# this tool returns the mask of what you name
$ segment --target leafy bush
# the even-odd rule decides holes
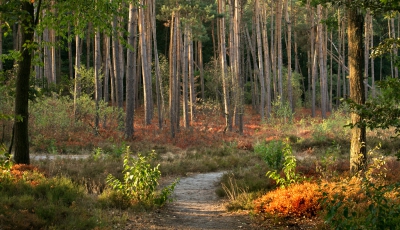
[[[154,151],[147,157],[138,154],[137,158],[131,158],[129,147],[126,147],[126,154],[124,158],[123,180],[121,181],[110,174],[106,180],[107,184],[117,193],[113,194],[123,200],[129,201],[129,203],[151,204],[162,205],[171,200],[168,198],[172,193],[175,186],[178,182],[178,179],[170,185],[162,189],[161,193],[157,197],[156,190],[161,173],[159,169],[159,163],[156,167],[152,167],[148,161],[155,157]]]
[[[266,162],[268,166],[275,170],[280,170],[282,169],[282,165],[284,158],[284,151],[283,153],[284,146],[284,142],[280,140],[278,141],[272,141],[268,143],[265,142],[261,143],[257,143],[254,147],[254,152],[259,155],[260,155],[262,159]]]
[[[284,157],[284,161],[282,169],[284,175],[283,177],[279,174],[277,170],[269,171],[266,174],[267,176],[276,181],[277,185],[280,185],[281,187],[285,187],[291,184],[299,182],[305,179],[300,176],[300,175],[296,173],[296,168],[297,164],[295,156],[292,153],[292,149],[289,143],[285,143],[285,144],[282,150]]]

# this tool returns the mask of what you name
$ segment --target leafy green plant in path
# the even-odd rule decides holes
[[[282,170],[284,174],[284,177],[281,176],[277,170],[269,171],[265,175],[276,181],[277,185],[282,187],[286,187],[291,184],[299,182],[301,182],[304,178],[297,174],[295,170],[296,170],[297,162],[295,157],[292,153],[292,149],[289,143],[286,142],[282,150],[284,156],[284,160]]]
[[[126,147],[126,154],[124,158],[123,180],[122,181],[109,174],[106,180],[107,184],[116,192],[122,196],[121,198],[133,203],[150,204],[155,204],[160,206],[171,200],[170,196],[179,180],[176,180],[170,185],[164,188],[158,196],[156,194],[156,189],[158,185],[158,180],[160,179],[161,173],[159,169],[159,164],[153,168],[148,161],[155,157],[155,151],[152,152],[149,157],[143,156],[140,154],[135,158],[131,158],[129,147]]]

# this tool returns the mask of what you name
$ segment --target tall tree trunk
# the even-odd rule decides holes
[[[101,42],[100,29],[96,28],[94,33],[95,37],[94,42],[94,64],[95,84],[95,105],[96,109],[95,122],[95,132],[96,136],[98,134],[99,126],[99,119],[100,121],[99,114],[99,105],[102,98],[102,93],[101,72],[101,62],[102,64],[101,55]]]
[[[189,26],[188,43],[188,68],[189,88],[189,93],[190,99],[189,103],[190,115],[190,121],[193,123],[195,120],[195,113],[196,93],[195,87],[194,70],[194,62],[193,58],[194,58],[193,46],[193,42],[192,37],[193,37],[192,30]]]
[[[112,38],[112,53],[113,69],[112,90],[112,97],[115,98],[116,105],[119,107],[117,108],[122,108],[122,103],[121,99],[118,95],[120,94],[121,89],[119,88],[120,84],[119,81],[121,73],[120,72],[120,63],[121,63],[119,59],[120,58],[119,53],[119,40],[118,35],[116,31],[118,26],[117,19],[117,17],[115,16],[112,23],[113,30],[114,32]]]
[[[394,78],[398,78],[398,68],[396,64],[394,62],[396,62],[395,58],[397,58],[398,50],[397,45],[395,44],[393,44],[392,53],[393,53],[392,57],[393,57],[393,67],[394,65],[393,72],[393,76]],[[395,21],[394,17],[390,19],[391,36],[390,37],[394,39],[396,38],[395,27]]]
[[[145,124],[148,125],[151,123],[152,115],[152,98],[151,93],[152,95],[151,73],[150,64],[148,61],[148,54],[149,56],[146,39],[147,34],[145,20],[145,13],[143,7],[140,7],[139,10],[138,20],[139,28],[139,40],[141,56],[142,64],[142,76],[143,80],[144,100],[145,120]],[[143,0],[141,2],[143,6]]]
[[[342,23],[340,19],[341,16],[340,9],[338,9],[338,50],[338,63],[336,87],[336,107],[338,107],[340,103],[341,91],[341,72],[342,60],[341,55],[342,45],[342,41],[341,37],[342,31],[341,27]]]
[[[188,40],[188,27],[187,23],[184,27],[183,55],[182,62],[182,98],[183,118],[183,126],[188,129],[189,125],[188,104],[188,45],[189,47]]]
[[[350,97],[356,104],[365,104],[364,84],[363,77],[363,32],[364,18],[359,9],[348,9],[348,29],[349,59],[349,68],[350,90]],[[366,149],[366,130],[365,126],[360,127],[356,126],[352,128],[351,135],[350,160],[350,169],[353,174],[365,168],[367,160]],[[362,117],[355,113],[351,113],[351,122],[354,124],[361,121]]]
[[[177,52],[177,33],[178,21],[177,17],[173,11],[171,18],[170,35],[169,64],[169,101],[170,123],[170,129],[172,138],[175,138],[177,132],[178,126],[176,117],[178,116],[179,108],[178,102],[175,95],[177,95],[178,88],[177,75],[177,56],[176,58]]]
[[[72,45],[72,42],[68,40],[67,42],[68,52],[68,59],[69,79],[73,79],[74,74],[73,63]],[[70,37],[72,36],[71,31],[71,27],[69,23],[68,26],[68,37]]]
[[[260,92],[261,90],[260,99],[260,105],[259,109],[261,117],[261,121],[264,121],[265,115],[265,102],[266,94],[265,96],[266,91],[265,84],[264,71],[263,54],[262,39],[260,21],[260,13],[259,11],[260,7],[259,0],[255,0],[254,7],[254,12],[256,31],[257,43],[258,65],[258,74],[260,82]]]
[[[51,62],[52,64],[51,57],[51,48],[49,44],[50,44],[50,29],[45,28],[43,32],[43,41],[45,45],[44,48],[44,75],[47,81],[46,87],[52,82],[52,78],[51,77],[52,73],[51,66],[52,68]]]
[[[76,52],[75,59],[75,71],[74,90],[74,113],[75,119],[78,119],[79,114],[79,110],[78,99],[80,97],[81,91],[81,78],[79,70],[80,69],[81,59],[81,50],[80,48],[81,44],[81,40],[79,37],[79,35],[75,35],[75,48]]]
[[[367,10],[367,12],[365,16],[365,20],[364,31],[365,31],[364,36],[364,80],[365,98],[369,97],[368,96],[368,85],[369,79],[368,81],[369,75],[369,54],[370,46],[369,48],[370,42],[370,30],[369,32],[370,27],[369,24],[371,15],[369,10]]]
[[[16,82],[15,101],[15,120],[14,131],[15,133],[14,138],[15,144],[14,161],[18,164],[30,164],[29,149],[28,126],[29,108],[28,104],[29,92],[29,82],[31,70],[32,50],[27,49],[25,45],[29,48],[29,43],[33,41],[34,37],[34,26],[36,25],[34,17],[34,4],[24,0],[21,4],[21,10],[29,15],[24,17],[24,16],[20,18],[21,28],[21,39],[22,45],[20,50],[22,57],[18,62],[18,66]]]
[[[91,40],[92,28],[92,24],[93,23],[89,22],[87,27],[86,42],[86,69],[88,69],[90,68],[91,52]]]
[[[136,77],[136,56],[137,34],[137,10],[134,5],[135,4],[130,3],[129,6],[128,32],[127,44],[130,46],[127,50],[127,59],[126,82],[126,109],[125,132],[125,138],[129,139],[133,137],[134,131],[134,112],[135,104],[134,95],[135,97],[134,85]]]
[[[283,71],[282,54],[282,22],[282,0],[277,0],[276,5],[276,32],[277,52],[277,71],[279,94],[281,100],[281,104],[282,106],[284,101],[283,92],[283,76],[282,69]]]
[[[158,50],[157,46],[156,25],[156,4],[155,0],[152,0],[152,6],[151,25],[153,38],[154,56],[155,69],[156,81],[156,95],[157,99],[158,115],[158,121],[159,129],[162,129],[164,116],[163,118],[164,104],[164,99],[162,87],[162,81],[161,77]]]
[[[3,52],[2,53],[3,45],[3,38],[2,25],[3,23],[0,19],[0,56],[2,56]],[[4,71],[3,70],[3,62],[1,58],[0,60],[0,72]],[[0,12],[0,16],[1,18],[1,14]]]
[[[326,119],[327,101],[327,75],[325,62],[324,53],[324,49],[325,41],[323,33],[322,16],[322,5],[318,5],[317,8],[317,14],[318,18],[317,31],[318,40],[317,41],[318,51],[319,63],[320,77],[321,105],[321,112],[322,118]]]
[[[205,90],[204,75],[203,58],[203,48],[202,41],[198,41],[198,63],[200,75],[201,89],[201,97],[204,102],[205,99]]]
[[[266,104],[267,112],[266,110],[267,116],[266,114],[267,118],[270,118],[271,110],[271,66],[269,52],[269,46],[267,32],[267,24],[266,26],[267,18],[267,14],[266,9],[265,9],[262,14],[262,21],[265,23],[262,23],[262,36],[263,40],[264,56],[264,67],[266,90]]]
[[[291,60],[292,58],[291,51],[292,47],[291,44],[292,40],[291,37],[292,29],[290,17],[289,6],[288,1],[292,2],[290,0],[286,0],[286,6],[285,4],[286,12],[287,34],[287,55],[288,65],[287,69],[288,73],[287,83],[288,95],[288,101],[291,111],[294,112],[295,106],[293,98],[292,81],[292,70],[291,66],[292,64]]]
[[[224,112],[225,120],[225,130],[232,131],[232,124],[230,114],[230,108],[229,110],[230,104],[229,102],[230,100],[229,92],[228,75],[226,57],[225,31],[225,19],[226,18],[223,17],[219,18],[219,25],[220,29],[219,33],[220,39],[220,58],[221,70],[221,74],[223,89]],[[223,14],[225,14],[225,2],[222,0],[218,0],[218,13],[222,15]]]
[[[372,97],[376,98],[375,97],[376,95],[375,88],[375,65],[374,58],[371,58],[371,79]],[[370,47],[374,47],[374,41],[373,22],[373,18],[372,16],[369,18],[370,20],[369,24],[370,28]]]
[[[109,64],[111,63],[110,56],[110,39],[109,35],[105,34],[103,36],[103,59],[102,68],[104,76],[103,85],[103,98],[105,103],[108,103],[110,99],[109,90],[110,73],[110,69],[111,65]]]

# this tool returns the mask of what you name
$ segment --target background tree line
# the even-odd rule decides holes
[[[225,131],[243,132],[244,105],[249,104],[266,121],[278,108],[290,114],[299,106],[311,108],[313,117],[320,108],[323,119],[333,109],[339,106],[341,98],[351,96],[351,55],[352,43],[361,41],[362,55],[355,58],[363,63],[357,70],[362,71],[363,97],[374,97],[377,93],[375,82],[389,77],[398,78],[397,56],[398,49],[395,43],[387,43],[385,55],[371,56],[371,48],[388,39],[396,39],[400,33],[400,23],[397,3],[390,1],[302,1],[290,0],[264,1],[260,0],[248,1],[231,0],[223,1],[172,0],[160,1],[150,0],[130,1],[126,0],[66,1],[1,1],[0,32],[0,71],[5,84],[17,79],[15,114],[21,115],[21,122],[16,121],[15,156],[26,156],[27,138],[17,138],[27,135],[27,124],[22,128],[18,126],[27,120],[27,98],[35,93],[56,91],[71,95],[75,102],[74,112],[77,117],[81,114],[78,101],[83,94],[88,94],[96,103],[96,109],[104,102],[127,112],[119,117],[126,139],[134,136],[134,113],[137,108],[144,107],[144,124],[151,124],[156,119],[160,129],[168,125],[172,136],[196,120],[196,104],[209,100],[219,101],[226,125]],[[357,18],[360,40],[353,40],[350,31],[354,21],[350,10],[354,10]],[[91,70],[91,88],[85,86],[83,77],[86,70]],[[106,124],[106,117],[95,116],[94,129]],[[19,101],[24,101],[20,113],[17,105]],[[21,157],[20,162],[29,162],[29,158]],[[18,154],[20,148],[24,149],[24,154]],[[23,99],[17,98],[23,94]]]

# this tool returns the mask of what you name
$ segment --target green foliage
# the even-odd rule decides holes
[[[254,147],[254,152],[260,156],[267,164],[271,169],[280,171],[282,169],[284,158],[285,143],[283,141],[279,140],[277,141],[272,141],[268,143],[265,142],[261,143],[257,143]]]
[[[351,100],[344,101],[349,105],[352,110],[363,118],[361,121],[355,124],[349,124],[350,127],[358,126],[360,127],[364,126],[370,128],[371,130],[379,128],[382,129],[387,129],[393,126],[397,135],[400,135],[400,90],[399,92],[400,84],[400,79],[389,78],[385,80],[378,83],[378,86],[381,91],[379,95],[375,98],[369,99],[364,105],[360,105]]]
[[[289,103],[286,101],[282,101],[280,96],[278,96],[278,98],[272,102],[272,117],[279,121],[280,124],[285,124],[294,122],[293,121],[294,113],[291,109]]]
[[[303,181],[304,178],[303,178],[298,174],[296,172],[297,161],[295,157],[292,152],[292,149],[289,143],[286,142],[282,150],[282,151],[284,155],[284,161],[283,165],[282,170],[284,174],[284,178],[279,174],[277,170],[269,171],[265,175],[276,181],[277,185],[278,185],[284,188],[285,187],[289,186],[290,184],[297,183]]]
[[[155,157],[155,151],[152,152],[149,157],[143,156],[140,154],[135,158],[131,158],[129,147],[126,148],[126,153],[123,164],[124,167],[123,172],[123,179],[122,181],[116,178],[112,175],[108,175],[106,181],[108,186],[121,195],[124,200],[127,200],[132,203],[151,204],[153,203],[160,206],[171,200],[169,197],[171,195],[178,180],[177,180],[162,190],[159,196],[156,196],[156,190],[161,174],[159,167],[159,163],[156,167],[152,167],[148,161]]]

